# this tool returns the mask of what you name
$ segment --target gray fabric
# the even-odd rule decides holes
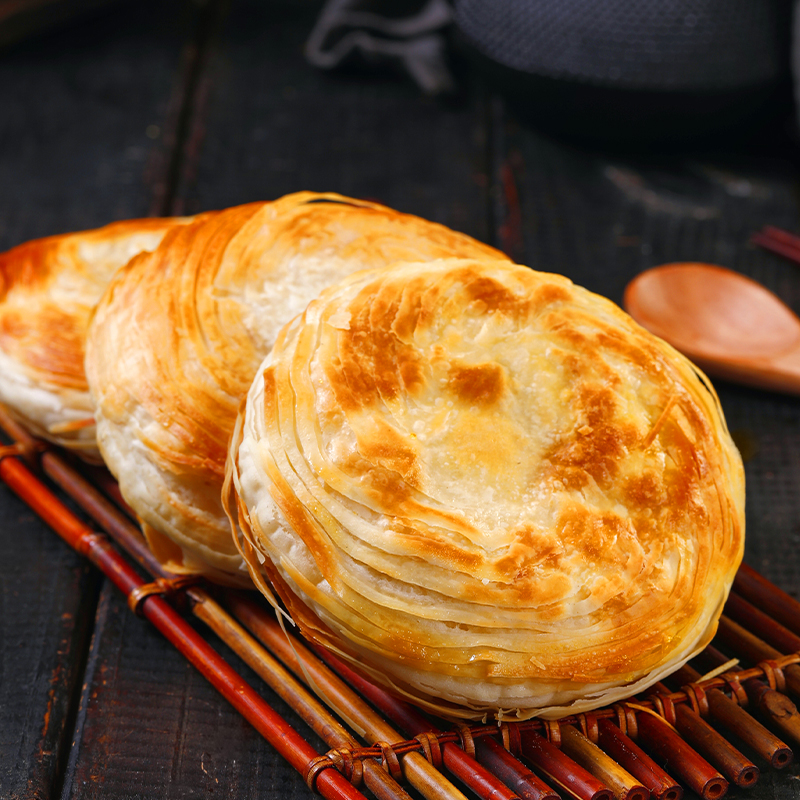
[[[308,40],[305,52],[309,62],[318,68],[331,69],[349,63],[361,62],[369,66],[387,66],[401,69],[409,75],[426,94],[435,95],[452,91],[454,84],[447,64],[445,39],[441,31],[452,22],[452,9],[446,0],[346,0],[328,0]]]
[[[503,66],[539,76],[633,89],[673,91],[713,91],[743,88],[771,82],[786,70],[785,53],[780,46],[786,24],[784,0],[587,0],[455,0],[455,23],[478,50]]]

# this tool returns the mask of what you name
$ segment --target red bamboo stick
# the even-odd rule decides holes
[[[142,613],[198,670],[234,707],[295,769],[303,775],[319,754],[255,692],[173,608],[158,595],[150,595],[139,605]],[[114,549],[105,537],[95,532],[76,517],[16,458],[8,457],[0,460],[0,477],[52,528],[74,549],[95,564],[126,596],[145,583],[140,577]],[[332,800],[363,800],[363,795],[336,770],[329,768],[318,772],[315,787],[323,796]]]
[[[750,701],[789,738],[796,742],[800,743],[800,712],[790,698],[782,693],[770,688],[763,680],[754,678],[742,682]],[[692,662],[699,664],[705,669],[713,669],[723,664],[728,660],[726,656],[716,648],[710,645]],[[732,667],[730,671],[741,671],[740,667]]]
[[[698,794],[705,800],[718,800],[726,794],[729,785],[727,780],[707,761],[690,747],[672,727],[652,714],[644,712],[637,714],[638,742],[659,760],[669,772],[674,772],[686,785],[692,791]]]
[[[559,788],[578,800],[614,800],[613,791],[543,737],[533,731],[525,731],[521,736],[521,754],[528,760]]]
[[[623,767],[646,786],[652,796],[657,800],[682,800],[683,790],[679,783],[669,775],[628,736],[609,720],[600,718],[598,722],[598,744]]]
[[[749,788],[756,783],[760,775],[760,769],[707,722],[691,707],[677,702],[674,707],[676,719],[674,723],[677,730],[688,744],[692,746],[730,781],[742,788]],[[730,703],[759,729],[754,737],[762,748],[770,752],[771,738],[766,743],[759,738],[763,730],[769,738],[771,734],[719,690],[711,689],[705,695],[713,717],[718,716],[730,723],[730,718],[726,703]],[[655,685],[659,694],[670,695],[670,689],[660,682]],[[744,718],[736,717],[739,727]],[[681,683],[691,683],[693,678],[688,678]],[[680,669],[675,675],[681,675]]]
[[[478,760],[500,778],[524,800],[559,800],[558,795],[537,776],[503,747],[500,743],[489,737],[485,737],[476,741],[476,753]]]
[[[271,689],[288,704],[309,727],[331,748],[351,751],[360,749],[358,741],[323,705],[319,700],[270,654],[204,590],[193,587],[187,591],[192,601],[192,613],[202,621],[260,676]],[[363,782],[377,800],[412,800],[410,796],[379,764],[376,759],[365,757],[362,762]]]
[[[51,451],[44,451],[40,460],[43,471],[53,482],[67,494],[116,542],[145,569],[152,575],[162,577],[174,577],[167,572],[148,547],[139,530],[127,516],[58,454]]]
[[[676,728],[685,740],[719,769],[729,781],[742,788],[749,788],[756,783],[760,775],[759,767],[745,756],[724,737],[695,712],[685,705],[677,705],[676,710]],[[713,700],[709,697],[709,706]],[[717,695],[725,696],[717,691]],[[709,692],[712,697],[716,696]]]
[[[719,689],[708,689],[705,694],[709,713],[717,722],[726,727],[775,768],[780,769],[788,765],[792,759],[792,753],[788,746],[779,739],[746,711],[733,699],[729,697]],[[733,769],[733,779],[736,784],[744,787],[752,785],[758,778],[758,768],[724,739],[706,754],[730,778]],[[699,681],[702,676],[689,665],[685,665],[672,676],[683,685]],[[717,761],[710,753],[722,760]],[[711,743],[714,737],[707,737]],[[687,740],[692,741],[690,736],[686,736]],[[720,735],[713,731],[715,737]]]
[[[321,698],[333,705],[342,717],[350,721],[352,728],[363,730],[363,737],[372,742],[399,743],[402,737],[359,696],[353,689],[337,676],[302,643],[282,629],[276,620],[263,613],[263,609],[241,592],[227,591],[225,595],[227,605],[232,609],[236,617],[282,661],[296,675],[312,682],[320,691]],[[422,753],[415,751],[402,756],[402,764],[407,780],[423,795],[431,800],[444,800],[448,798],[464,798],[463,793],[425,759]]]
[[[40,447],[40,442],[30,435],[27,430],[12,417],[5,406],[0,403],[0,426],[9,436],[14,442],[23,446],[24,450],[20,457],[34,470],[38,470],[38,460],[36,456],[37,452]]]
[[[800,712],[789,697],[771,688],[761,680],[751,679],[742,683],[751,703],[786,736],[800,745]]]
[[[592,774],[605,785],[609,787],[617,800],[649,800],[650,792],[608,754],[572,725],[562,723],[560,727],[561,743],[561,750]]]
[[[782,625],[769,615],[752,604],[736,593],[731,593],[726,604],[724,612],[726,616],[732,619],[750,631],[757,631],[760,638],[784,654],[800,652],[800,637],[789,629]]]
[[[765,236],[800,248],[800,236],[798,235],[774,226],[767,225],[762,228],[760,233]]]
[[[766,643],[762,639],[724,615],[719,620],[717,636],[719,641],[735,652],[736,656],[744,658],[748,662],[755,664],[766,659],[777,659],[782,655],[777,649]]]
[[[752,663],[757,664],[762,661],[779,659],[782,654],[775,648],[765,642],[754,634],[724,615],[719,620],[717,637],[734,651],[737,656],[741,656]],[[783,669],[787,688],[795,697],[800,697],[800,666],[796,664],[789,664]]]
[[[720,723],[736,735],[739,739],[752,748],[774,768],[781,769],[787,766],[792,760],[792,751],[786,744],[751,716],[735,702],[719,691],[710,691],[707,695],[711,715]]]
[[[320,647],[314,647],[315,651],[328,665],[393,722],[409,734],[414,736],[427,732],[439,735],[442,731],[431,725],[430,721],[408,704],[401,701],[354,671],[340,659],[328,651]],[[447,742],[442,745],[442,757],[445,767],[480,796],[494,800],[510,800],[516,796],[506,785],[468,754],[454,743]]]
[[[734,582],[734,591],[795,633],[800,635],[800,602],[770,582],[750,567],[743,563],[740,567]]]

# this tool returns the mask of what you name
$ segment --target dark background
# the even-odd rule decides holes
[[[440,222],[497,246],[524,265],[560,273],[618,302],[629,279],[648,267],[677,260],[720,263],[759,279],[800,312],[800,267],[749,245],[749,235],[764,224],[798,229],[797,153],[790,108],[780,108],[746,141],[722,135],[701,143],[598,144],[549,134],[520,114],[482,73],[456,63],[460,92],[447,100],[426,98],[409,79],[387,70],[324,73],[307,66],[302,47],[322,5],[312,0],[111,3],[0,48],[0,250],[35,237],[102,225],[116,219],[219,208],[305,189],[364,197]],[[0,487],[0,796],[7,798],[281,798],[309,796],[304,784],[160,636],[128,611],[121,596],[66,547],[9,491]],[[716,382],[728,420],[747,462],[747,562],[793,595],[800,587],[800,404],[797,399]],[[798,767],[779,774],[767,769],[755,790],[729,792],[729,798],[784,799],[800,797]]]

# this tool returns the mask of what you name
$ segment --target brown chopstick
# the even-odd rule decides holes
[[[756,232],[751,235],[751,242],[796,263],[800,263],[800,237],[773,226],[764,226],[761,231]]]

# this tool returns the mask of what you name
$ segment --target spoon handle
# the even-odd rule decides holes
[[[800,344],[793,349],[781,354],[769,357],[736,359],[732,358],[716,360],[712,363],[698,357],[694,358],[695,363],[710,375],[755,387],[791,394],[800,395]]]

